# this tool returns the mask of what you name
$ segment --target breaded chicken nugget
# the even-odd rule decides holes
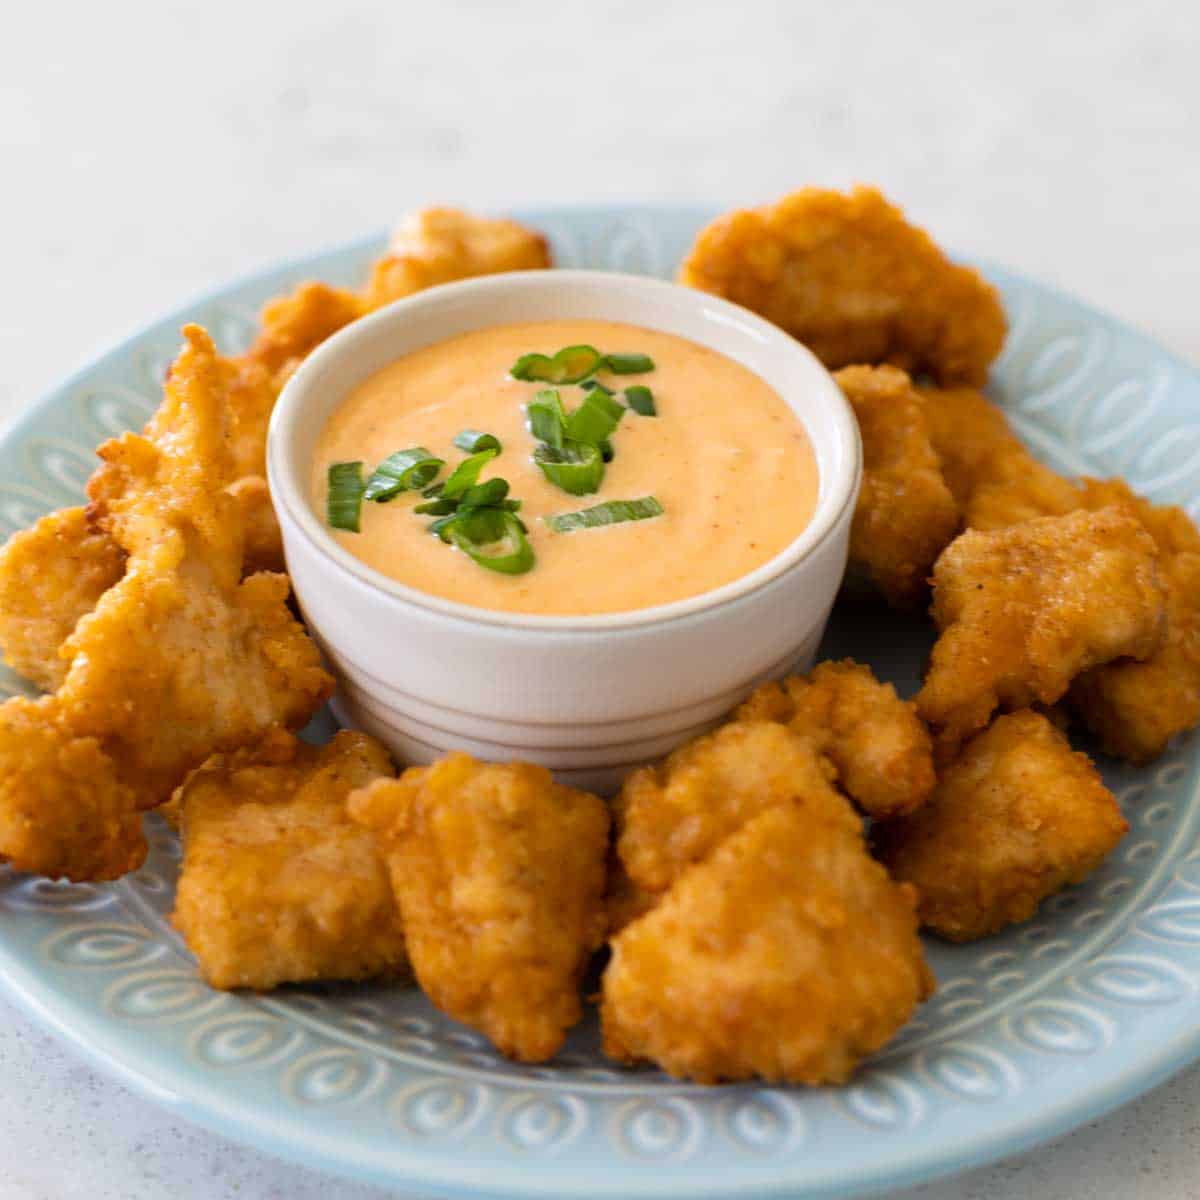
[[[903,214],[872,187],[856,187],[849,195],[812,188],[799,190],[770,206],[726,214],[701,231],[681,267],[678,281],[730,299],[764,316],[806,344],[829,367],[889,363],[914,373],[930,374],[941,383],[982,384],[1006,337],[1006,320],[998,293],[973,270],[953,264],[923,231],[905,221]]]
[[[894,608],[909,609],[920,607],[928,598],[928,577],[938,556],[959,530],[959,509],[945,481],[925,423],[922,401],[905,373],[895,368],[854,366],[838,371],[836,378],[857,418],[863,445],[863,478],[851,532],[849,557],[851,570],[874,586]]]
[[[440,1010],[486,1034],[503,1055],[534,1063],[552,1058],[581,1014],[578,984],[588,961],[605,936],[604,890],[609,818],[601,799],[556,783],[544,768],[518,763],[488,766],[456,753],[432,766],[407,770],[399,781],[380,781],[350,796],[349,811],[356,820],[380,834],[402,916],[412,965],[421,987]]]
[[[836,766],[838,785],[871,817],[883,817],[910,812],[924,802],[935,784],[931,737],[911,702],[901,700],[892,685],[879,682],[868,667],[850,660],[820,662],[807,677],[792,677],[763,685],[736,711],[737,721],[769,720],[781,722],[805,737]]]
[[[284,572],[286,568],[281,532],[275,514],[266,479],[260,476],[248,475],[237,480],[228,490],[228,494],[237,502],[243,533],[243,573],[249,575],[264,571]]]
[[[915,699],[920,716],[940,731],[940,745],[947,750],[988,723],[996,708],[1014,709],[1059,701],[1077,674],[1118,657],[1146,658],[1158,648],[1163,638],[1164,594],[1156,563],[1156,547],[1137,521],[1115,508],[1033,520],[992,532],[968,531],[951,544],[935,565],[932,615],[941,635],[933,649],[924,687]]]
[[[172,920],[196,956],[205,979],[212,987],[266,990],[286,982],[357,979],[396,973],[406,964],[400,918],[377,839],[347,816],[344,802],[351,791],[393,774],[386,749],[365,734],[343,731],[319,749],[280,732],[268,736],[261,745],[210,759],[180,788],[179,801],[184,854]]]
[[[823,818],[855,831],[862,824],[847,802],[832,787],[833,768],[806,738],[783,725],[767,721],[735,721],[676,750],[659,765],[637,769],[628,776],[613,807],[618,831],[616,849],[626,872],[639,889],[652,893],[664,893],[687,867],[706,858],[724,840],[764,810],[781,804],[798,805],[819,812]]]
[[[998,529],[1037,517],[1065,515],[1082,507],[1084,498],[1078,486],[1035,459],[1012,430],[1003,411],[972,388],[921,389],[928,427],[945,478],[960,507],[968,529]]]
[[[0,862],[6,859],[19,870],[75,880],[110,880],[139,867],[147,854],[136,793],[121,780],[118,769],[95,738],[73,736],[62,724],[57,703],[52,696],[34,700],[15,696],[0,706]]]
[[[652,1061],[671,1075],[704,1083],[752,1078],[814,1085],[845,1082],[863,1057],[883,1046],[904,1024],[933,985],[917,935],[915,890],[896,883],[867,855],[860,832],[800,804],[781,804],[757,815],[700,863],[687,870],[653,911],[630,924],[612,941],[612,959],[604,974],[601,1014],[605,1053],[622,1062]]]
[[[292,293],[271,299],[260,312],[260,330],[246,357],[265,368],[281,383],[296,365],[322,342],[369,310],[365,300],[355,292],[318,282],[305,282]]]
[[[0,646],[8,665],[46,691],[54,691],[66,676],[68,662],[58,654],[60,648],[81,617],[92,610],[103,594],[120,580],[124,572],[125,554],[108,535],[92,529],[81,506],[50,513],[27,530],[14,534],[0,551]]]
[[[450,208],[436,207],[421,210],[405,217],[393,231],[386,256],[374,265],[366,291],[367,306],[374,308],[435,285],[476,276],[550,267],[552,262],[546,237],[511,220],[481,217]]]
[[[1091,731],[1099,737],[1106,752],[1142,765],[1161,755],[1172,738],[1200,723],[1200,532],[1181,507],[1153,505],[1134,494],[1122,480],[1084,480],[1085,502],[1090,509],[1113,504],[1136,517],[1158,546],[1160,570],[1167,592],[1167,634],[1161,647],[1143,662],[1123,660],[1093,669],[1076,679],[1069,696],[1072,707]]]
[[[966,743],[958,757],[944,769],[932,799],[917,813],[873,827],[878,854],[895,878],[917,886],[921,922],[946,938],[967,942],[1029,918],[1044,899],[1093,872],[1129,829],[1117,804],[1086,755],[1072,751],[1065,737],[1038,713],[1023,711],[997,718],[987,730]]]

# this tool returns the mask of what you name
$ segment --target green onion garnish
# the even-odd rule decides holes
[[[507,481],[501,478],[493,478],[484,483],[475,485],[467,489],[459,502],[460,511],[477,507],[492,507],[500,505],[507,497],[509,490],[509,485]]]
[[[609,354],[604,357],[603,366],[613,373],[620,375],[627,375],[649,373],[655,369],[653,361],[648,355],[636,353],[629,354]]]
[[[471,429],[467,429],[462,431],[453,438],[453,445],[467,454],[472,454],[487,450],[495,450],[498,454],[502,449],[501,443],[494,435]]]
[[[365,487],[363,476],[363,463],[359,461],[333,463],[328,467],[327,520],[331,527],[356,533],[360,531],[360,517]]]
[[[615,394],[615,392],[596,379],[588,379],[580,385],[585,390],[599,390],[610,396]]]
[[[553,515],[543,519],[555,532],[562,533],[657,517],[663,514],[663,507],[655,497],[651,496],[632,500],[613,500],[579,511]]]
[[[611,441],[606,438],[598,443],[598,449],[600,450],[603,462],[608,463],[612,461],[615,456],[615,451]]]
[[[460,503],[456,500],[440,497],[418,505],[413,509],[414,513],[422,515],[444,516],[457,511]]]
[[[553,389],[546,389],[538,392],[526,410],[531,433],[535,439],[558,449],[562,448],[567,417],[559,392]]]
[[[600,450],[593,444],[566,441],[561,449],[544,444],[535,449],[533,459],[549,481],[570,494],[581,495],[596,492],[604,476],[604,463]]]
[[[632,410],[642,416],[653,417],[657,415],[655,403],[651,389],[640,384],[626,389],[624,394],[626,402]]]
[[[474,454],[460,462],[444,483],[441,496],[447,499],[460,499],[467,490],[476,484],[482,468],[499,454],[499,450],[489,449]]]
[[[441,517],[430,524],[427,530],[432,534],[436,535],[444,542],[449,544],[451,540],[450,528],[458,518],[457,512]]]
[[[496,572],[513,575],[526,573],[534,566],[535,554],[526,537],[524,525],[514,514],[498,508],[476,508],[455,516],[448,527],[449,536],[453,543],[479,565]]]
[[[565,432],[568,439],[584,443],[597,444],[608,438],[615,430],[626,410],[623,405],[601,390],[590,390],[580,406],[567,418]]]
[[[527,354],[520,357],[511,369],[510,374],[515,380],[538,381],[556,384],[572,384],[581,382],[600,368],[604,359],[594,347],[587,345],[576,345],[561,349],[552,357],[537,353]]]
[[[433,498],[441,495],[444,485],[441,481],[433,484],[422,491],[422,497],[427,498]]]
[[[420,490],[431,483],[444,464],[444,460],[436,457],[423,447],[415,447],[394,453],[380,463],[375,469],[366,485],[364,497],[367,501],[387,502],[404,490]]]

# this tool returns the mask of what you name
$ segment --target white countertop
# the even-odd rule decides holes
[[[631,2],[389,3],[110,2],[87,5],[25,4],[0,41],[0,259],[6,266],[0,306],[0,423],[103,347],[191,295],[264,263],[381,227],[406,208],[434,201],[479,208],[616,199],[757,203],[802,183],[877,182],[949,246],[1032,273],[1112,311],[1199,364],[1200,26],[1186,3],[905,3]],[[296,1169],[183,1124],[99,1074],[0,1000],[0,1199],[66,1200],[381,1197]],[[1192,1070],[1119,1114],[1039,1152],[892,1200],[1177,1200],[1195,1195],[1200,1165],[1200,1070]]]

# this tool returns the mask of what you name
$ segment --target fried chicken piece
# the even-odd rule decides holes
[[[296,365],[322,342],[369,310],[365,300],[355,292],[318,282],[305,282],[290,294],[274,298],[263,307],[260,316],[260,330],[246,357],[269,371],[280,386]]]
[[[1083,506],[1081,489],[1034,458],[1012,430],[1002,410],[973,388],[921,389],[929,431],[946,480],[963,513],[967,528],[992,530],[1041,516],[1063,516]]]
[[[552,262],[546,237],[511,220],[480,217],[451,208],[431,207],[408,215],[398,224],[391,237],[387,255],[374,265],[366,291],[366,303],[372,309],[432,286],[482,275],[551,267]]]
[[[1161,648],[1143,662],[1121,660],[1091,670],[1074,681],[1069,696],[1071,705],[1090,730],[1098,736],[1105,751],[1140,765],[1159,757],[1173,737],[1200,724],[1200,531],[1180,507],[1154,505],[1134,494],[1122,480],[1084,480],[1085,502],[1089,508],[1114,505],[1134,516],[1156,542],[1167,599],[1167,633]]]
[[[820,662],[807,677],[793,677],[763,685],[736,711],[736,721],[777,721],[805,737],[836,767],[838,785],[868,815],[879,818],[911,812],[925,802],[935,783],[931,738],[911,702],[901,700],[892,685],[877,681],[869,667],[850,660]]]
[[[1164,598],[1153,542],[1136,520],[1115,508],[1028,521],[1009,528],[990,532],[968,531],[951,544],[935,564],[932,615],[941,635],[934,647],[924,685],[916,700],[918,714],[940,731],[940,748],[951,751],[962,739],[987,725],[994,710],[1057,703],[1079,673],[1122,656],[1144,659],[1156,651],[1163,637]]]
[[[0,862],[6,859],[18,870],[74,880],[108,880],[140,867],[147,851],[135,792],[123,782],[116,767],[95,738],[73,736],[61,723],[58,704],[52,696],[33,700],[15,696],[0,706]]]
[[[863,480],[852,527],[849,556],[851,570],[874,586],[893,607],[904,610],[918,608],[928,600],[928,578],[937,557],[958,531],[960,518],[957,504],[945,481],[925,423],[922,401],[905,373],[895,368],[854,366],[839,371],[835,377],[857,417],[863,445]]]
[[[518,763],[488,766],[456,753],[432,766],[407,770],[399,781],[380,781],[350,796],[350,815],[381,836],[404,924],[409,954],[418,982],[434,1004],[453,1018],[481,1030],[504,1055],[526,1062],[549,1060],[562,1045],[567,1030],[580,1019],[579,981],[588,961],[605,936],[604,889],[609,817],[600,798],[557,784],[544,768]]]
[[[914,373],[930,374],[941,383],[982,384],[1005,339],[1006,321],[998,293],[975,271],[953,264],[924,232],[913,225],[873,187],[855,187],[849,195],[812,188],[797,191],[770,206],[727,213],[701,231],[681,266],[678,281],[727,298],[757,312],[803,342],[830,368],[886,362]]]
[[[286,572],[286,566],[281,532],[275,514],[266,479],[260,476],[246,475],[228,488],[229,495],[237,502],[243,531],[243,573],[249,575],[263,571]]]
[[[46,691],[54,691],[65,678],[68,662],[59,655],[59,649],[82,616],[91,611],[104,593],[120,580],[124,572],[125,554],[111,538],[91,528],[81,506],[51,512],[27,530],[14,534],[0,552],[0,642],[7,665]]]
[[[873,827],[878,854],[896,879],[914,884],[918,892],[921,923],[954,942],[974,940],[1031,917],[1044,899],[1093,873],[1129,829],[1116,802],[1086,755],[1072,751],[1064,735],[1038,713],[1023,711],[999,717],[989,728],[966,743],[958,757],[944,769],[932,799],[915,814]]]
[[[703,861],[725,840],[761,812],[784,803],[811,809],[854,832],[861,825],[847,801],[832,788],[833,769],[807,738],[773,721],[735,721],[680,747],[658,765],[635,770],[626,779],[613,808],[617,827],[617,853],[631,881],[641,891],[661,894],[669,888],[688,866]]]
[[[172,920],[196,956],[205,979],[214,988],[267,990],[285,982],[362,979],[399,972],[406,964],[403,933],[386,866],[373,834],[350,819],[344,807],[349,792],[393,774],[387,750],[365,734],[343,731],[319,749],[279,732],[258,745],[211,759],[189,777],[179,795],[184,854]]]
[[[704,1083],[750,1079],[815,1085],[845,1082],[863,1057],[880,1048],[901,1028],[934,985],[917,936],[915,889],[894,882],[867,853],[860,832],[812,807],[782,803],[760,813],[716,848],[709,858],[687,870],[653,911],[628,925],[612,942],[612,959],[604,974],[601,1015],[605,1053],[621,1062],[651,1061],[672,1075]]]

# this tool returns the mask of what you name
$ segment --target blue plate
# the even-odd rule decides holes
[[[618,1072],[599,1055],[594,1022],[585,1023],[553,1065],[526,1069],[500,1060],[480,1036],[439,1016],[413,987],[289,988],[266,996],[221,994],[206,988],[168,922],[179,850],[170,831],[151,818],[152,855],[143,870],[113,885],[66,885],[0,870],[0,974],[7,989],[104,1067],[175,1111],[223,1134],[304,1163],[372,1181],[455,1195],[585,1198],[764,1196],[844,1197],[897,1188],[1027,1148],[1113,1109],[1193,1060],[1200,1049],[1200,805],[1197,800],[1200,741],[1193,735],[1145,770],[1105,766],[1133,829],[1108,864],[1084,885],[1057,896],[1029,923],[971,947],[929,946],[941,988],[904,1033],[843,1089],[697,1088],[648,1072]],[[1200,377],[1151,341],[1065,296],[1000,270],[990,270],[1006,301],[1013,329],[994,376],[994,392],[1039,454],[1066,471],[1122,475],[1155,500],[1181,502],[1200,517]],[[382,243],[374,239],[245,279],[159,321],[62,385],[25,416],[0,445],[0,525],[5,536],[50,508],[79,500],[97,441],[145,420],[185,319],[201,321],[231,351],[248,342],[260,302],[307,277],[354,283]],[[563,264],[669,274],[707,212],[631,207],[518,213],[550,235]],[[854,652],[911,691],[928,641],[926,628],[878,628],[841,614],[829,631],[828,653]],[[20,691],[19,680],[6,675],[2,690]]]

